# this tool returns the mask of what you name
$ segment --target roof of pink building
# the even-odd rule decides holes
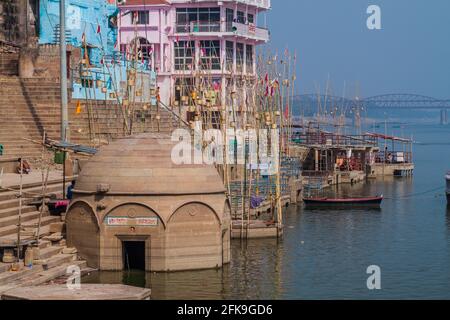
[[[166,0],[127,0],[125,4],[126,5],[166,5],[170,4],[170,1]]]

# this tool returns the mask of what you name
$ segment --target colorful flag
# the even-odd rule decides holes
[[[289,104],[287,104],[285,110],[285,114],[284,114],[286,119],[289,118],[290,112],[289,108]]]
[[[82,110],[81,107],[81,102],[79,101],[78,100],[76,110],[76,114],[80,114]]]
[[[101,33],[101,27],[98,23],[97,28],[97,34]]]

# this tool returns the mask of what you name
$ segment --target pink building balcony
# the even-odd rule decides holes
[[[231,31],[232,32],[236,35],[238,36],[256,40],[258,41],[267,42],[271,39],[270,38],[269,30],[264,28],[257,27],[253,24],[245,24],[234,22],[233,23],[233,27]]]
[[[264,28],[258,27],[253,24],[247,24],[236,22],[229,23],[208,21],[197,21],[186,24],[177,24],[175,27],[175,34],[191,34],[217,36],[221,36],[225,35],[234,36],[232,35],[263,42],[268,42],[270,38],[269,30]]]

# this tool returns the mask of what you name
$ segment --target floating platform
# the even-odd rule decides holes
[[[2,300],[150,300],[151,290],[122,285],[81,284],[81,290],[69,290],[66,285],[56,285],[27,287],[21,287],[7,291],[1,297]]]

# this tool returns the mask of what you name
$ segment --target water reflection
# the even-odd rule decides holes
[[[223,280],[228,278],[229,267],[219,270],[210,270],[194,272],[158,273],[146,273],[142,271],[118,272],[95,272],[83,278],[83,283],[98,283],[123,284],[140,287],[144,287],[152,289],[152,299],[157,300],[178,299],[182,300],[191,299],[199,300],[206,299],[223,299],[226,295],[225,288]]]
[[[450,232],[450,204],[447,204],[446,209],[446,222],[447,228]]]

